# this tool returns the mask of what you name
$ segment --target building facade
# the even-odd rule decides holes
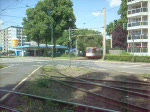
[[[127,4],[128,6],[128,10],[127,15],[128,19],[128,23],[127,27],[128,33],[127,41],[128,45],[127,51],[130,53],[134,54],[132,55],[150,56],[150,0],[128,0]]]
[[[0,44],[2,48],[2,52],[7,52],[12,49],[12,40],[16,38],[18,39],[18,46],[23,46],[23,44],[26,40],[26,36],[24,35],[23,34],[23,27],[14,26],[10,26],[9,28],[4,29],[0,31]]]

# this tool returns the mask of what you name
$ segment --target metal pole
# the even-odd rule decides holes
[[[78,48],[77,43],[77,36],[76,38],[76,56],[78,56],[78,49],[77,46]]]
[[[51,31],[51,37],[52,49],[52,59],[54,56],[54,48],[53,35],[53,24],[52,22]]]
[[[106,8],[103,9],[104,17],[104,29],[103,42],[103,60],[105,60],[106,54]]]
[[[135,51],[134,44],[134,36],[132,37],[133,41],[133,63],[134,61],[134,49]]]
[[[110,44],[110,48],[112,48],[112,33],[111,35]]]
[[[71,39],[71,30],[69,26],[69,68],[71,65],[71,55],[70,51],[71,43],[70,45]]]

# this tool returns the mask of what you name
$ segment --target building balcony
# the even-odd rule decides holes
[[[141,35],[130,35],[128,36],[128,40],[135,39],[148,39],[148,35],[144,34],[139,34]]]
[[[139,29],[143,28],[147,29],[148,27],[148,21],[141,21],[137,22],[134,22],[128,23],[128,29],[127,27],[128,30],[135,29]]]
[[[137,53],[147,53],[148,51],[148,50],[147,46],[141,47],[142,46],[132,48],[134,47],[132,46],[131,46],[127,48],[127,51],[130,53],[134,53],[132,52]]]
[[[134,4],[140,2],[147,1],[149,0],[128,0],[127,5]]]
[[[142,15],[148,15],[148,8],[144,7],[142,8],[138,8],[130,10],[128,10],[128,17],[130,17]]]
[[[129,43],[133,43],[133,41],[136,42],[148,42],[148,35],[144,34],[139,34],[141,35],[128,35],[127,42]]]

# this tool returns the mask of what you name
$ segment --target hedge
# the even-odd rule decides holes
[[[150,61],[150,56],[140,56],[126,55],[106,55],[106,60],[112,60],[117,61],[121,61],[134,62],[144,62],[149,63]]]

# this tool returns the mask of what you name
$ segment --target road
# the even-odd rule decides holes
[[[71,60],[71,66],[82,67],[88,68],[97,69],[105,71],[112,71],[123,72],[137,74],[149,74],[150,72],[150,63],[136,63],[120,62],[111,62],[95,60]],[[31,66],[33,69],[41,65],[48,65],[46,64],[59,65],[57,64],[62,65],[68,66],[70,65],[70,61],[68,60],[61,60],[55,59],[53,60],[49,58],[31,57],[26,57],[22,58],[0,58],[0,63],[7,64],[14,64],[14,66],[18,66],[20,65],[25,67],[25,69],[26,69]],[[6,70],[8,71],[7,68]],[[22,68],[21,66],[20,68]]]

